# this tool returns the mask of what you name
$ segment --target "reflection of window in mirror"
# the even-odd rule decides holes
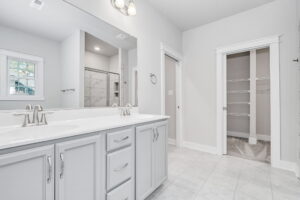
[[[43,59],[41,58],[25,54],[4,50],[0,50],[0,90],[0,100],[39,100],[43,99],[43,63]]]

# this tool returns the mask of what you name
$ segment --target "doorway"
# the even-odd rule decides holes
[[[273,167],[281,168],[282,164],[280,154],[281,150],[280,139],[280,129],[281,131],[280,122],[280,86],[279,82],[280,78],[279,73],[279,35],[269,37],[245,42],[231,45],[226,47],[218,48],[217,51],[217,58],[216,60],[217,66],[216,72],[217,88],[217,150],[219,155],[227,154],[227,140],[228,124],[227,120],[228,114],[236,115],[236,112],[228,113],[228,102],[230,103],[227,98],[227,63],[227,56],[233,54],[249,52],[249,54],[255,50],[267,48],[269,49],[269,75],[270,73],[269,88],[261,88],[264,89],[269,90],[269,96],[271,114],[270,115],[270,140],[271,144],[270,151],[271,157],[270,162]],[[256,112],[256,106],[255,110],[246,110],[242,112],[243,117],[251,117],[251,113]],[[251,135],[247,140],[248,142],[253,143],[257,142]],[[244,113],[249,112],[249,116]],[[249,135],[250,133],[250,123],[249,125]],[[255,138],[258,139],[258,133]],[[237,91],[229,91],[233,93]],[[249,86],[249,90],[251,90]]]
[[[182,98],[182,57],[180,53],[169,47],[161,43],[161,114],[170,116],[168,128],[169,133],[168,136],[168,143],[175,145],[178,147],[182,147],[182,110],[181,106]]]
[[[227,90],[226,94],[227,104],[226,108],[227,114],[227,154],[233,156],[242,158],[270,163],[270,147],[271,145],[270,126],[270,55],[269,48],[263,48],[261,49],[253,49],[249,51],[227,55],[226,60],[227,60],[226,85]]]
[[[176,113],[177,109],[176,98],[176,67],[178,63],[178,61],[171,57],[167,55],[165,55],[165,114],[171,118],[169,118],[168,131],[168,143],[174,145],[176,145],[176,131],[177,133],[176,126]]]

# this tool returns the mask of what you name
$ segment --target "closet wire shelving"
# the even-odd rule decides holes
[[[251,94],[251,92],[259,93],[270,92],[270,88],[255,88],[255,91],[247,90],[248,89],[236,90],[229,90],[228,89],[227,94],[233,95],[244,94]],[[252,78],[240,78],[236,79],[229,79],[228,78],[227,83],[232,84],[240,84],[245,83],[245,82],[250,84],[252,80],[250,79]],[[229,112],[228,111],[227,116],[234,117],[238,117],[249,118],[250,120],[251,116],[250,113],[244,112]],[[250,107],[251,105],[250,98],[249,101],[236,101],[227,102],[227,106],[238,106],[245,105]],[[249,137],[250,132],[243,132],[227,131],[228,136],[229,135],[242,137],[247,138]],[[255,80],[257,83],[257,85],[263,85],[265,82],[270,81],[270,77],[262,76],[260,77],[256,77]]]

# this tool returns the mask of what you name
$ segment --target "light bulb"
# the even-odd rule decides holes
[[[100,51],[102,49],[98,46],[95,46],[94,49],[96,51]]]
[[[123,0],[115,0],[115,5],[116,7],[121,9],[125,7],[125,1]]]
[[[128,6],[128,15],[132,16],[136,15],[136,9],[135,5],[133,1],[130,1],[129,5]]]

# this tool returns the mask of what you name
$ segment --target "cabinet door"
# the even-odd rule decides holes
[[[160,122],[155,124],[155,140],[153,148],[153,173],[154,187],[156,188],[162,184],[167,178],[167,131],[168,133],[167,126],[167,122],[163,121],[165,122]]]
[[[0,199],[7,200],[53,200],[54,198],[54,168],[53,164],[54,152],[54,148],[55,147],[51,146],[44,147],[21,151],[4,155],[0,155]]]
[[[151,125],[147,125],[138,127],[136,129],[136,199],[138,200],[142,200],[146,198],[152,191],[153,193],[153,177],[152,156],[153,158],[152,152],[154,140],[154,128],[152,123]]]
[[[105,144],[104,135],[99,136],[94,136],[81,139],[64,142],[56,145],[56,200],[97,200],[106,198],[104,193],[105,187]]]

